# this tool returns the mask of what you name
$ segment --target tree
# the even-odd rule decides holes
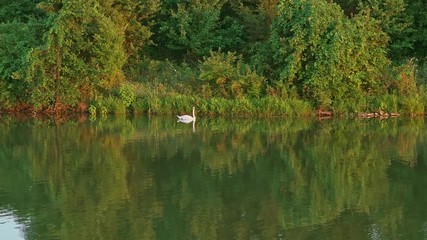
[[[0,102],[3,108],[7,108],[20,105],[28,100],[28,86],[24,81],[27,63],[28,63],[28,53],[31,49],[40,45],[42,41],[42,36],[45,29],[44,25],[46,16],[41,10],[36,8],[36,4],[40,1],[24,0],[2,0],[0,10]]]
[[[258,98],[261,92],[265,78],[260,76],[242,61],[242,55],[238,56],[233,52],[221,53],[223,52],[211,52],[209,57],[204,58],[204,60],[200,65],[201,72],[199,78],[215,91],[212,92],[221,97],[230,98],[239,98],[243,97]]]
[[[153,24],[152,20],[160,9],[160,0],[123,0],[119,1],[111,0],[98,1],[108,17],[110,15],[112,20],[119,28],[124,29],[124,40],[123,45],[126,56],[126,62],[123,70],[128,78],[135,78],[135,71],[142,56],[144,48],[145,48],[153,43],[151,39],[153,33],[152,33],[151,28]]]
[[[13,22],[23,22],[25,23],[34,18],[38,19],[40,18],[44,18],[44,13],[39,9],[35,6],[42,0],[2,0],[0,6],[1,4],[0,11],[0,23]]]
[[[400,62],[408,59],[414,57],[421,59],[425,58],[427,54],[426,48],[427,49],[426,33],[427,17],[426,6],[427,2],[424,0],[335,0],[334,2],[338,3],[349,17],[357,14],[361,11],[370,11],[372,17],[379,21],[382,29],[390,38],[390,42],[388,46],[388,53],[391,59],[395,62]]]
[[[414,16],[412,14],[408,14],[407,5],[404,0],[371,0],[367,1],[361,1],[358,7],[360,11],[368,11],[371,17],[375,18],[379,23],[382,30],[390,37],[390,41],[387,47],[388,49],[388,54],[390,58],[396,61],[404,60],[411,56],[414,40],[410,36],[414,30],[411,25],[412,25]]]
[[[236,20],[227,15],[223,16],[221,10],[225,4],[225,0],[217,0],[213,1],[207,0],[192,0],[190,1],[177,1],[172,3],[166,4],[162,12],[157,18],[158,30],[156,40],[159,45],[176,52],[179,59],[181,54],[198,58],[208,55],[211,50],[216,50],[220,48],[224,50],[231,50],[237,48],[242,42],[243,29]]]
[[[381,83],[383,70],[389,63],[386,55],[387,36],[381,29],[378,22],[369,16],[369,12],[361,12],[353,18],[347,18],[338,5],[325,1],[303,0],[287,0],[279,3],[279,13],[273,25],[273,32],[271,38],[271,43],[275,53],[274,58],[275,64],[273,68],[278,69],[277,75],[281,82],[287,86],[290,91],[295,91],[301,96],[313,101],[318,108],[328,108],[335,107],[350,99],[359,99],[366,95],[381,91]]]
[[[8,108],[28,101],[28,94],[29,90],[28,85],[25,80],[26,72],[29,59],[28,53],[34,48],[40,45],[42,41],[42,34],[44,31],[44,20],[32,20],[27,23],[18,22],[0,23],[0,102],[3,108]]]
[[[408,35],[408,36],[413,42],[411,50],[412,50],[408,57],[416,57],[423,60],[427,57],[427,0],[407,0],[407,5],[406,10],[404,14],[406,14],[413,17],[413,23],[411,26],[411,30]]]
[[[44,38],[44,43],[30,52],[30,62],[26,78],[31,88],[31,103],[37,107],[48,106],[54,106],[57,112],[62,105],[72,105],[80,101],[87,101],[101,93],[118,86],[125,80],[124,71],[126,61],[128,60],[127,70],[138,61],[140,51],[149,41],[151,34],[144,21],[150,18],[158,6],[158,1],[146,1],[126,0],[122,1],[74,0],[53,1],[49,0],[41,3],[39,7],[49,14],[48,29]]]
[[[53,2],[45,2],[39,6],[49,13],[48,30],[45,36],[45,43],[41,46],[33,49],[30,53],[30,63],[26,79],[31,87],[31,102],[37,107],[54,105],[57,111],[62,104],[71,105],[79,101],[86,100],[101,88],[107,89],[123,80],[121,70],[125,61],[125,55],[123,47],[124,35],[124,30],[119,28],[102,9],[96,0],[88,1],[78,0],[68,1],[64,0],[59,7]]]
[[[230,0],[233,14],[239,23],[243,26],[244,34],[244,43],[240,50],[251,65],[260,73],[268,75],[269,69],[265,63],[270,58],[271,54],[268,47],[268,41],[270,34],[271,24],[276,15],[277,0]]]
[[[5,105],[10,106],[10,102],[19,101],[30,103],[38,108],[43,107],[49,107],[58,110],[64,105],[72,105],[80,101],[86,101],[105,91],[118,86],[125,80],[125,73],[131,78],[133,69],[137,64],[143,48],[150,43],[150,20],[159,7],[159,0],[123,0],[119,1],[107,0],[103,1],[93,0],[58,0],[32,1],[19,0],[14,2],[6,1],[5,7],[0,9],[0,20],[4,21],[0,26],[0,34],[3,38],[0,42],[0,90],[0,101]],[[5,12],[6,10],[14,12],[9,17]]]

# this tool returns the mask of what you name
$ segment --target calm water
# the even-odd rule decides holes
[[[0,239],[71,239],[338,239],[427,239],[427,126],[425,119],[351,120],[320,120],[288,119],[255,120],[199,119],[195,126],[175,122],[174,117],[147,117],[107,119],[94,121],[76,120],[58,124],[47,120],[17,120],[3,116],[0,120]]]

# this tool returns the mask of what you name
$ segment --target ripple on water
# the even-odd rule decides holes
[[[0,239],[5,239],[14,240],[25,239],[24,237],[24,233],[23,231],[24,227],[22,224],[18,223],[17,219],[14,213],[11,211],[7,209],[0,209]]]

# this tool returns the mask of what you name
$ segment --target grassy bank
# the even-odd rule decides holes
[[[191,110],[192,106],[196,106],[197,110],[199,114],[208,115],[239,116],[287,116],[291,115],[298,116],[306,116],[314,114],[314,110],[308,103],[301,100],[294,99],[285,101],[277,98],[267,97],[255,99],[242,98],[238,99],[212,98],[206,99],[199,97],[191,97],[179,95],[158,98],[141,97],[136,99],[134,104],[132,104],[131,110],[136,113],[165,114],[174,114],[188,112]]]
[[[128,112],[139,114],[172,115],[190,112],[194,105],[199,115],[204,115],[241,116],[307,116],[315,114],[315,110],[308,102],[297,99],[282,99],[275,97],[264,97],[256,99],[252,98],[243,98],[229,99],[218,97],[205,98],[194,95],[190,96],[176,93],[163,94],[150,87],[144,86],[139,86],[139,91],[131,98],[132,102],[127,102],[119,95],[112,95],[106,98],[101,98],[97,101],[93,101],[88,109],[91,114],[122,114]],[[143,87],[143,92],[140,91]]]
[[[319,110],[341,116],[356,116],[360,113],[374,113],[384,112],[410,116],[419,115],[425,115],[427,104],[426,78],[427,74],[427,64],[423,63],[418,65],[411,61],[391,69],[390,74],[384,76],[384,86],[375,92],[357,93],[351,93],[343,100],[335,100],[327,107],[318,106],[315,99],[305,98],[281,85],[269,82],[247,69],[243,69],[240,64],[235,64],[219,59],[210,59],[207,65],[197,65],[191,66],[187,64],[178,65],[168,61],[158,61],[148,60],[141,64],[139,71],[134,80],[123,85],[109,94],[96,97],[88,104],[91,115],[120,114],[131,112],[137,114],[147,114],[172,115],[190,112],[194,105],[199,115],[246,116],[306,116],[315,115]]]

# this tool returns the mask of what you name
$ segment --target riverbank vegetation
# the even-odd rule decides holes
[[[427,111],[427,64],[425,60],[427,53],[427,3],[423,0],[358,0],[354,1],[338,0],[332,1],[320,0],[171,0],[118,0],[7,0],[0,10],[0,102],[2,111],[59,113],[81,111],[88,112],[92,115],[127,112],[157,114],[171,114],[189,110],[196,105],[199,114],[242,115],[310,115],[319,110],[336,114],[356,114],[362,112],[380,112],[422,115]]]

